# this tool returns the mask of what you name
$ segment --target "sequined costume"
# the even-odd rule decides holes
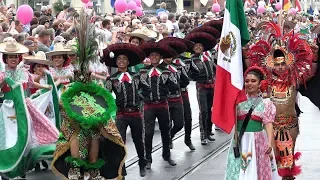
[[[60,175],[65,179],[73,179],[71,180],[84,179],[98,180],[105,179],[122,178],[122,169],[126,155],[126,149],[123,141],[114,121],[117,109],[114,98],[111,93],[91,80],[91,74],[89,66],[89,62],[94,60],[96,57],[98,45],[95,39],[95,31],[94,24],[89,23],[90,16],[82,9],[79,16],[79,24],[76,28],[77,40],[77,64],[74,68],[74,82],[68,85],[65,91],[61,94],[60,101],[60,109],[62,121],[61,132],[59,140],[57,144],[52,165],[53,173]]]
[[[295,105],[298,89],[300,85],[304,85],[305,83],[311,75],[311,66],[313,57],[313,53],[309,45],[306,40],[300,38],[300,34],[289,33],[284,35],[283,36],[278,25],[272,22],[263,22],[258,26],[257,31],[261,33],[266,33],[268,34],[251,46],[247,54],[251,66],[255,65],[263,67],[266,72],[270,90],[270,98],[277,108],[277,114],[274,121],[275,139],[278,151],[277,162],[279,174],[286,179],[292,179],[301,172],[300,167],[295,165],[295,160],[299,157],[300,153],[295,153],[294,148],[295,142],[292,137],[291,131],[293,130],[298,131],[298,118],[295,109]],[[275,70],[279,66],[283,66],[283,71],[281,72]]]

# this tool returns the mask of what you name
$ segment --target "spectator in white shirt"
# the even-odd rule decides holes
[[[96,32],[99,37],[100,35],[100,37],[103,42],[108,42],[106,43],[110,44],[112,40],[111,25],[111,21],[108,19],[104,19],[102,22],[102,27],[101,29],[97,28],[96,27]]]

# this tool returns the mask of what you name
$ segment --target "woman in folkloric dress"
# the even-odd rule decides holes
[[[227,159],[227,165],[225,177],[226,180],[276,180],[280,179],[278,175],[274,154],[272,150],[274,143],[273,128],[272,124],[275,116],[276,110],[270,99],[263,99],[260,89],[264,92],[268,90],[260,88],[264,83],[263,79],[265,75],[261,68],[253,66],[245,72],[245,89],[247,97],[246,101],[242,102],[237,105],[237,121],[236,126],[238,134],[247,115],[251,107],[255,107],[252,113],[247,126],[241,139],[241,142],[239,146],[240,157],[235,157],[233,146],[231,146]],[[240,137],[234,136],[237,137],[233,139],[232,144],[235,144],[237,138]]]
[[[56,84],[60,84],[60,80],[54,82],[53,78],[49,71],[49,66],[53,66],[53,62],[47,59],[45,53],[39,50],[35,55],[29,56],[24,56],[26,64],[30,64],[29,71],[33,77],[35,82],[45,86],[52,86],[51,90],[48,89],[30,88],[31,95],[30,97],[39,110],[46,115],[57,128],[60,129],[59,107],[57,90],[56,88]],[[42,166],[46,169],[48,169],[48,165],[45,160],[49,158],[44,158],[42,161]],[[39,171],[41,170],[39,162],[35,167],[35,171]],[[55,150],[55,144],[49,146],[52,147],[52,154]]]
[[[0,73],[0,84],[1,90],[4,94],[4,101],[1,107],[0,114],[0,172],[1,176],[5,176],[10,178],[21,177],[25,176],[25,172],[33,168],[41,156],[50,152],[51,148],[47,146],[56,142],[58,138],[58,131],[53,123],[42,113],[38,109],[33,103],[31,99],[26,98],[26,93],[29,87],[48,88],[48,86],[41,85],[38,83],[34,82],[33,78],[24,67],[21,62],[23,54],[29,51],[26,47],[18,43],[12,38],[7,40],[7,42],[0,44],[0,51],[3,55],[3,61],[5,64],[5,71]]]
[[[56,43],[54,46],[54,50],[46,53],[47,57],[54,62],[54,66],[50,68],[50,71],[53,76],[55,81],[59,80],[61,84],[58,87],[59,92],[59,96],[64,90],[64,86],[69,84],[72,81],[74,73],[73,72],[74,69],[70,63],[70,58],[69,60],[68,54],[72,51],[71,49],[67,49],[65,48],[63,43]]]

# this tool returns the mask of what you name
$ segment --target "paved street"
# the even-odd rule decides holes
[[[223,180],[225,167],[226,155],[229,148],[219,149],[220,146],[227,144],[231,136],[219,131],[216,131],[216,141],[205,146],[200,145],[199,130],[196,126],[198,118],[198,105],[196,100],[196,96],[194,84],[192,84],[189,90],[193,115],[193,123],[195,128],[192,133],[192,138],[197,150],[192,152],[185,146],[183,136],[174,141],[174,149],[171,151],[173,159],[176,160],[178,165],[174,167],[169,166],[166,162],[162,160],[161,153],[162,153],[161,149],[157,150],[153,153],[153,160],[152,169],[148,171],[145,178],[140,177],[137,163],[131,165],[127,170],[128,175],[125,179],[130,180],[137,180],[141,179],[156,180],[169,180],[173,179],[194,180],[206,180],[210,179],[219,180]],[[303,167],[303,173],[296,179],[301,180],[310,180],[319,179],[320,175],[320,162],[318,157],[320,157],[320,120],[319,122],[320,111],[306,98],[302,97],[299,99],[301,108],[304,113],[301,115],[300,122],[301,131],[297,145],[297,150],[302,152],[302,157],[297,163]],[[32,172],[27,175],[28,179],[33,180],[60,180],[50,171],[35,173]],[[131,164],[137,156],[133,145],[132,138],[127,138],[128,154],[127,163]],[[161,139],[159,129],[156,130],[154,141],[154,146],[160,143]],[[220,154],[215,154],[210,158],[207,157],[218,150],[222,153]],[[127,136],[131,136],[129,130]]]

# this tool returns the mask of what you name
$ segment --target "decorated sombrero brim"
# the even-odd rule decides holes
[[[10,37],[6,39],[6,42],[0,43],[0,52],[4,54],[24,54],[29,52],[29,49],[23,45],[17,42],[16,41],[16,40]]]
[[[204,32],[196,32],[188,34],[185,38],[185,40],[191,41],[195,43],[199,43],[203,45],[204,49],[204,51],[210,50],[211,49],[215,46],[217,42],[215,38],[209,34]],[[193,48],[189,49],[186,51],[189,52],[194,53]]]
[[[76,82],[71,84],[68,88],[61,96],[61,101],[62,105],[65,110],[67,115],[70,119],[74,120],[80,124],[81,128],[87,129],[98,128],[102,126],[115,117],[117,108],[116,107],[115,101],[111,93],[95,83],[86,83]]]
[[[173,49],[179,54],[184,53],[182,52],[186,52],[187,48],[188,49],[186,45],[182,42],[180,38],[170,37],[166,37],[168,38],[165,38],[159,41],[159,43],[161,43],[165,45],[169,46]]]
[[[145,27],[143,27],[143,28],[135,30],[131,33],[127,34],[127,36],[132,37],[137,37],[144,40],[144,41],[148,41],[152,39],[157,37],[158,36],[157,32],[154,31]]]
[[[128,58],[129,62],[129,66],[133,66],[138,64],[142,62],[145,58],[145,55],[143,51],[137,46],[132,44],[126,43],[120,43],[118,44],[114,44],[109,46],[103,50],[103,56],[101,59],[101,61],[105,63],[107,66],[116,67],[117,67],[116,62],[117,57],[120,55],[126,55]]]
[[[189,33],[198,32],[205,32],[211,35],[216,39],[219,39],[221,35],[220,31],[213,27],[209,26],[203,26],[196,28]]]
[[[176,51],[169,46],[163,44],[158,42],[147,42],[149,43],[145,43],[139,46],[143,51],[147,57],[153,52],[159,52],[163,59],[164,58],[171,58],[176,56],[179,54]]]
[[[207,21],[209,22],[204,23],[203,26],[210,26],[216,29],[221,32],[222,30],[223,22],[223,18],[220,18],[222,19]]]
[[[53,51],[47,52],[46,54],[49,59],[53,58],[52,57],[52,56],[59,55],[63,55],[67,54],[66,55],[71,53],[73,51],[70,49],[65,48],[65,45],[62,43],[56,43],[54,46]]]
[[[22,57],[24,58],[26,63],[29,64],[41,64],[49,66],[53,66],[54,64],[53,62],[47,59],[45,53],[41,51],[39,51],[33,56],[26,56]]]

